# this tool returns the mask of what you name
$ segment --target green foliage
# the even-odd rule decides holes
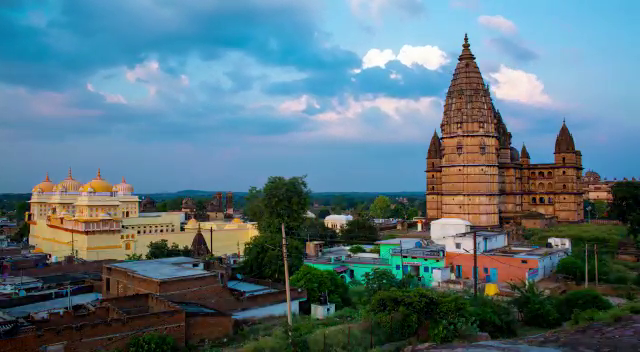
[[[245,247],[244,254],[245,258],[242,262],[240,269],[243,274],[253,278],[273,280],[279,282],[284,282],[284,270],[282,250],[282,236],[277,234],[261,234],[252,238],[249,242],[245,243]],[[292,237],[287,237],[287,247],[289,271],[292,275],[303,266],[303,255],[304,251],[303,244],[298,240]]]
[[[558,312],[563,320],[569,320],[575,312],[580,312],[592,309],[603,311],[612,308],[612,304],[598,292],[590,289],[584,289],[570,292],[560,298],[557,303]]]
[[[583,254],[585,243],[589,243],[591,249],[593,244],[597,244],[599,251],[606,252],[613,252],[617,250],[618,242],[622,239],[626,237],[626,230],[625,226],[617,225],[600,225],[584,223],[582,224],[566,224],[554,226],[547,229],[530,230],[532,243],[542,246],[546,244],[548,238],[552,237],[569,238],[572,243],[572,248],[575,256]]]
[[[476,320],[479,331],[488,333],[492,339],[507,338],[517,336],[517,321],[510,307],[503,303],[492,298],[481,295],[474,298],[471,302],[470,315]]]
[[[544,295],[533,283],[529,284],[521,283],[523,284],[510,284],[511,288],[517,295],[511,302],[521,315],[523,323],[530,326],[545,328],[554,328],[562,324],[561,316],[557,313],[555,299],[552,297]]]
[[[178,351],[179,349],[173,337],[167,335],[154,333],[151,333],[140,336],[135,336],[127,343],[127,352],[171,352]]]
[[[369,251],[369,253],[380,254],[380,245],[374,245]]]
[[[579,260],[573,256],[569,256],[564,258],[559,261],[556,270],[557,274],[567,275],[569,277],[578,282],[584,279],[584,262]]]
[[[143,259],[143,255],[141,254],[131,253],[133,254],[127,254],[126,256],[126,260],[135,261],[141,260]]]
[[[439,343],[451,342],[459,336],[468,333],[476,332],[476,323],[470,312],[469,300],[462,295],[449,293],[441,295],[429,326],[429,335],[434,342]]]
[[[640,184],[637,182],[628,182],[617,182],[612,186],[611,191],[613,196],[613,200],[610,206],[611,216],[616,219],[624,223],[628,223],[631,217],[639,211],[640,207]]]
[[[168,240],[162,238],[161,240],[154,242],[153,241],[148,244],[148,251],[146,255],[146,259],[155,259],[171,257],[186,256],[191,256],[191,251],[189,247],[185,245],[181,250],[177,243],[173,243],[170,247],[168,244]]]
[[[327,292],[329,301],[336,304],[336,308],[339,309],[350,304],[350,299],[348,293],[349,288],[345,282],[333,271],[317,269],[308,265],[305,265],[291,277],[290,282],[292,286],[306,289],[308,300],[312,303],[319,303],[321,294]]]
[[[161,212],[165,212],[169,211],[168,207],[168,203],[166,202],[161,202],[156,204],[156,211]]]
[[[388,291],[394,288],[400,288],[400,281],[397,279],[392,271],[388,269],[376,268],[364,274],[364,280],[365,292],[367,299],[371,299],[376,293],[383,291]]]
[[[633,314],[635,315],[640,314],[640,303],[632,302],[619,307],[614,307],[608,310],[603,311],[595,309],[589,309],[581,311],[577,311],[571,316],[571,325],[581,325],[596,322],[605,322],[610,323],[618,321],[624,316]]]
[[[315,218],[307,218],[304,223],[301,230],[301,237],[305,240],[308,238],[313,241],[315,240],[324,241],[326,245],[331,245],[337,242],[338,238],[337,232],[333,229],[326,226],[322,220]]]
[[[608,214],[609,208],[609,203],[603,200],[597,200],[593,202],[593,209],[595,213],[596,218],[600,219],[602,218],[606,218]]]
[[[260,337],[260,338],[247,344],[242,349],[247,352],[272,352],[287,351],[291,350],[288,339],[286,331],[282,326],[273,330],[269,335]]]
[[[15,205],[15,213],[14,218],[18,223],[22,223],[25,219],[25,214],[30,208],[28,202],[24,201],[20,202]]]
[[[391,203],[390,199],[386,196],[378,196],[370,207],[370,215],[374,218],[385,219],[389,217],[391,213]]]
[[[330,210],[326,208],[323,208],[319,210],[317,216],[319,219],[323,219],[330,215],[331,214]]]
[[[349,333],[347,331],[348,327],[342,326],[335,326],[317,330],[307,337],[307,344],[310,352],[324,352],[328,351],[337,352],[364,352],[369,351],[369,336],[368,332],[356,327],[352,327]]]
[[[356,218],[346,223],[348,224],[341,230],[340,236],[342,240],[348,244],[353,243],[363,242],[367,242],[372,243],[378,241],[379,237],[377,227],[367,218]]]
[[[247,203],[245,210],[250,219],[258,222],[258,228],[260,235],[254,237],[245,245],[244,258],[241,269],[244,274],[252,277],[282,281],[284,277],[284,266],[282,262],[282,238],[281,227],[284,223],[285,231],[288,235],[287,244],[290,272],[295,273],[302,265],[303,245],[296,237],[302,237],[301,232],[307,220],[306,215],[310,200],[310,192],[304,176],[287,178],[281,177],[270,177],[262,189],[251,188],[246,198]]]
[[[355,254],[363,253],[367,252],[365,248],[363,246],[359,245],[354,245],[350,247],[349,250],[350,253]]]

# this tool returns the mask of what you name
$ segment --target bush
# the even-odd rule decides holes
[[[556,310],[555,298],[546,296],[542,292],[538,290],[535,284],[524,284],[511,284],[511,288],[518,295],[511,302],[521,315],[523,323],[530,326],[545,328],[554,328],[562,325],[562,319]]]
[[[513,337],[517,335],[516,325],[517,321],[511,309],[506,304],[491,298],[484,296],[478,296],[473,299],[471,303],[471,309],[470,313],[477,323],[478,330],[487,333],[494,339]]]
[[[173,337],[155,333],[151,333],[140,336],[133,337],[127,344],[127,351],[132,352],[171,352],[178,351],[178,347]]]
[[[247,352],[275,352],[286,351],[290,350],[289,342],[288,340],[286,331],[282,328],[276,328],[271,335],[261,337],[257,340],[251,342],[247,344],[242,349]]]
[[[369,351],[369,336],[360,329],[352,326],[349,333],[349,326],[342,325],[318,330],[308,336],[307,343],[310,352],[322,352],[326,351],[339,352],[360,352]]]
[[[322,270],[307,265],[305,265],[291,277],[291,286],[307,289],[308,300],[312,303],[320,303],[320,294],[328,292],[329,301],[336,304],[336,308],[340,309],[351,304],[348,294],[348,286],[334,271]]]
[[[559,261],[556,270],[557,274],[561,274],[570,277],[575,281],[578,282],[584,279],[584,262],[579,260],[572,256],[569,256],[564,258]]]
[[[469,300],[464,296],[457,294],[443,294],[438,301],[436,308],[429,325],[429,335],[433,342],[440,343],[451,342],[459,336],[465,334],[474,334],[477,332],[476,327],[476,323],[470,312]]]
[[[599,293],[590,289],[584,289],[582,290],[572,291],[563,296],[557,301],[558,311],[562,319],[566,321],[572,319],[573,313],[591,310],[604,311],[612,308],[613,307],[611,303]]]
[[[367,252],[365,248],[363,246],[359,245],[354,245],[350,247],[349,250],[350,253],[355,254],[363,253]]]

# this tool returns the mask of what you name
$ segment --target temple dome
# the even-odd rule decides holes
[[[575,153],[575,146],[573,138],[566,125],[563,120],[563,124],[557,137],[555,147],[555,153]]]
[[[68,176],[56,186],[56,191],[69,192],[78,192],[82,185],[81,183],[73,178],[71,168],[69,168]]]
[[[100,168],[98,171],[96,178],[95,178],[80,188],[80,192],[90,192],[109,193],[113,191],[113,186],[108,182],[101,177]]]
[[[55,185],[50,179],[48,173],[47,171],[45,179],[40,183],[33,187],[32,192],[53,192]]]
[[[185,226],[185,229],[195,229],[199,228],[199,222],[195,219],[193,218],[189,220]]]
[[[510,158],[511,162],[518,162],[520,159],[519,153],[515,147],[510,147]]]
[[[122,182],[113,186],[113,192],[124,193],[132,193],[135,191],[134,190],[133,186],[127,183],[124,177],[122,177]]]

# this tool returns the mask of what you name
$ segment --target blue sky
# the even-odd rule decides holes
[[[555,137],[565,117],[578,149],[582,149],[584,166],[609,178],[640,177],[636,154],[640,146],[636,81],[640,50],[637,42],[639,2],[633,1],[530,1],[470,0],[432,1],[410,0],[177,0],[7,0],[0,2],[0,139],[4,167],[0,173],[0,192],[27,192],[49,172],[54,181],[62,180],[71,166],[77,179],[88,181],[100,167],[104,177],[115,183],[124,175],[139,193],[190,189],[243,191],[263,184],[269,175],[306,175],[313,191],[423,191],[425,159],[430,137],[441,121],[443,101],[465,32],[469,34],[471,47],[518,148],[525,142],[534,162],[552,162]]]

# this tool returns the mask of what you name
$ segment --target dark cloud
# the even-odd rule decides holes
[[[198,0],[177,2],[160,0],[140,1],[119,0],[103,1],[70,0],[62,2],[60,14],[54,14],[44,26],[36,26],[19,20],[17,14],[35,10],[32,1],[23,0],[21,8],[0,12],[0,41],[6,44],[0,54],[0,80],[8,83],[50,88],[74,82],[101,69],[122,65],[132,67],[156,54],[162,62],[176,62],[190,54],[195,54],[205,60],[219,59],[229,50],[239,51],[254,58],[261,64],[292,67],[304,72],[315,72],[345,70],[358,66],[360,61],[356,54],[321,41],[317,35],[317,28],[312,1],[276,0],[272,1],[250,0]]]
[[[386,63],[385,68],[375,67],[365,69],[356,74],[347,74],[340,71],[333,75],[325,74],[320,75],[314,74],[302,79],[285,82],[278,82],[266,87],[265,92],[270,94],[291,95],[309,94],[322,97],[328,97],[348,93],[355,96],[363,94],[377,94],[400,98],[413,98],[442,95],[448,86],[453,68],[450,64],[436,71],[429,70],[421,66],[415,65],[409,67],[396,60]],[[392,78],[392,74],[397,75],[399,78]]]
[[[537,53],[518,42],[512,39],[500,36],[502,37],[498,37],[490,39],[489,44],[501,52],[509,56],[513,59],[520,62],[528,62],[536,59],[540,56]]]
[[[423,15],[426,11],[426,6],[422,0],[397,0],[393,2],[400,10],[410,15],[415,16]]]

